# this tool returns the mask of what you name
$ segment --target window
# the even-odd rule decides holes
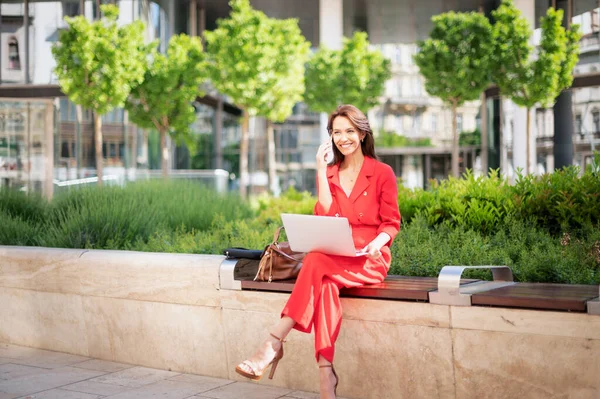
[[[594,132],[595,134],[600,133],[600,111],[596,110],[595,109],[592,113],[593,121],[593,126]]]
[[[537,131],[538,129],[537,136],[540,137],[545,137],[546,135],[545,122],[545,114],[544,110],[539,110],[537,113]]]
[[[457,128],[457,132],[460,134],[463,130],[463,117],[462,113],[458,113],[456,117],[457,121],[457,125],[456,123]]]
[[[9,57],[8,68],[15,70],[20,70],[21,68],[19,52],[18,40],[14,36],[9,39],[8,44],[8,59]]]
[[[437,118],[438,118],[437,114],[432,114],[431,117],[431,128],[432,132],[436,132],[437,130]]]
[[[575,117],[575,127],[574,125],[575,133],[578,134],[582,134],[582,118],[581,114],[576,114]]]
[[[67,0],[62,2],[63,17],[74,17],[79,15],[80,13],[79,0]]]

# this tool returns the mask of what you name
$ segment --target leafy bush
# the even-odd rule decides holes
[[[402,187],[399,190],[399,205],[404,223],[410,222],[414,217],[420,215],[424,217],[429,227],[444,224],[454,227],[461,227],[489,233],[496,229],[506,217],[512,214],[514,206],[510,189],[506,180],[496,171],[491,171],[488,177],[475,177],[471,172],[467,172],[462,179],[452,178],[440,182],[432,181],[432,187],[428,190],[419,189],[412,191]]]
[[[556,235],[561,232],[568,232],[577,231],[587,224],[597,225],[600,221],[600,176],[589,169],[580,177],[578,168],[573,166],[540,176],[529,175],[525,176],[519,174],[513,189],[517,212],[522,218],[535,220],[538,225]]]
[[[43,221],[45,217],[47,204],[46,200],[38,194],[29,194],[20,191],[9,189],[0,189],[0,212],[14,217],[18,217],[26,221],[35,223]]]
[[[20,216],[14,216],[0,209],[0,245],[34,246],[41,245],[39,240],[41,237],[41,233],[39,225]]]
[[[390,148],[399,147],[424,147],[431,146],[431,138],[408,138],[394,132],[382,131],[377,134],[376,139],[376,143],[378,147]]]
[[[487,236],[463,227],[449,228],[446,224],[430,228],[425,218],[420,216],[414,219],[412,223],[402,229],[392,247],[393,262],[389,273],[412,276],[424,276],[437,277],[442,267],[448,265],[506,265],[511,267],[516,281],[585,284],[600,284],[600,229],[594,228],[586,240],[573,242],[565,245],[559,237],[553,237],[530,223],[511,219],[504,228]],[[470,278],[491,279],[491,272],[482,270],[465,271],[464,276]]]

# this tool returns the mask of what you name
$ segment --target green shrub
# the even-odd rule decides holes
[[[519,174],[513,189],[517,212],[522,218],[534,220],[538,226],[547,230],[553,235],[557,235],[563,232],[572,232],[580,230],[587,223],[597,226],[600,222],[600,177],[590,168],[579,177],[580,169],[574,166],[539,176],[528,175],[524,176]]]
[[[460,227],[451,228],[447,225],[440,225],[430,228],[424,216],[417,216],[410,224],[403,227],[392,247],[393,260],[390,274],[437,277],[442,267],[448,265],[506,265],[511,267],[516,281],[533,282],[596,284],[600,283],[600,228],[588,227],[587,240],[573,240],[568,244],[564,244],[559,237],[554,237],[531,223],[510,218],[502,229],[487,235]],[[465,277],[488,279],[492,277],[490,271],[474,270],[465,272]]]
[[[38,223],[44,220],[47,206],[47,202],[41,195],[32,193],[31,194],[11,189],[0,189],[0,213],[2,212],[7,215],[20,218],[23,220],[34,223]]]
[[[40,225],[37,223],[26,219],[20,216],[14,216],[0,209],[0,245],[32,246],[36,246],[40,245],[41,232]]]
[[[423,216],[427,222],[428,226],[443,224],[454,227],[462,227],[468,229],[480,230],[485,233],[490,233],[499,227],[504,219],[513,213],[514,205],[511,192],[507,182],[497,171],[490,172],[489,176],[475,177],[469,170],[462,179],[452,178],[439,182],[433,181],[430,190],[408,190],[400,186],[399,193],[399,205],[404,223],[408,223],[417,215]]]
[[[155,233],[164,231],[168,232],[179,231],[188,232],[209,230],[216,214],[222,215],[225,220],[236,220],[246,218],[252,215],[250,207],[232,195],[221,195],[196,183],[185,181],[148,181],[130,184],[124,187],[88,187],[69,191],[57,196],[51,205],[51,210],[47,225],[46,240],[49,246],[81,248],[92,248],[121,249],[135,242],[146,241]]]

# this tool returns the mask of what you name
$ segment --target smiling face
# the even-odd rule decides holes
[[[347,117],[339,116],[333,120],[332,127],[332,134],[331,134],[333,142],[342,155],[347,156],[351,155],[358,151],[362,154],[361,141],[365,135],[355,128]]]

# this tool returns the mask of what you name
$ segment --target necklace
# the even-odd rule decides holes
[[[362,166],[362,162],[361,164],[358,168],[354,169],[347,168],[348,174],[347,178],[350,182],[354,182],[358,175]]]

